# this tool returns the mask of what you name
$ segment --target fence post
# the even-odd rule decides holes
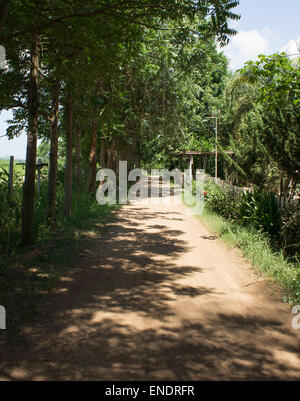
[[[40,196],[41,188],[40,189],[41,181],[41,173],[42,163],[41,159],[38,159],[36,166],[37,170],[37,178],[38,192],[38,196]]]
[[[13,195],[12,194],[13,188],[13,182],[14,166],[14,156],[10,156],[9,173],[8,187],[9,191],[9,196]]]

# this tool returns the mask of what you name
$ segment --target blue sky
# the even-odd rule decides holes
[[[247,31],[255,28],[258,29],[262,29],[266,26],[279,35],[278,41],[281,42],[282,47],[287,42],[300,34],[300,0],[240,0],[240,4],[236,9],[241,16],[239,23],[239,28]]]
[[[256,59],[258,54],[271,54],[284,49],[289,43],[289,49],[296,53],[296,47],[295,40],[300,38],[300,0],[240,0],[240,4],[236,9],[236,13],[241,14],[241,19],[236,22],[234,21],[230,24],[239,32],[237,36],[233,37],[230,44],[225,48],[222,49],[227,56],[231,61],[230,67],[234,70],[241,68],[246,61]]]
[[[296,52],[295,40],[300,38],[300,0],[240,0],[240,5],[235,11],[242,15],[240,20],[231,24],[239,33],[237,36],[233,37],[230,44],[222,50],[231,61],[230,65],[233,70],[241,68],[246,61],[255,59],[259,53],[270,54],[288,47],[291,52]],[[25,158],[26,150],[26,135],[24,134],[19,138],[9,141],[5,138],[0,138],[0,157],[8,155],[13,155],[17,158]],[[0,115],[0,137],[5,134],[6,126],[5,121],[12,116],[9,112],[3,111]]]

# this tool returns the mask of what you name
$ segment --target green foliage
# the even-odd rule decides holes
[[[1,181],[0,184],[0,255],[7,253],[13,248],[14,248],[19,244],[20,236],[20,223],[21,201],[21,186],[14,189],[13,195],[9,198],[7,184],[5,181]]]
[[[255,190],[251,192],[249,191],[243,194],[239,205],[237,219],[241,224],[250,225],[258,230],[262,230],[272,238],[276,238],[278,236],[280,224],[280,215],[277,201],[273,193],[266,193],[260,190]]]
[[[299,206],[294,203],[290,203],[284,208],[281,213],[280,239],[282,247],[284,250],[286,256],[289,256],[300,260],[300,210]]]
[[[299,62],[292,61],[284,52],[280,54],[275,54],[270,56],[260,55],[259,60],[255,62],[251,61],[245,64],[244,69],[240,72],[251,82],[260,82],[259,93],[259,101],[266,104],[269,110],[277,110],[279,104],[284,105],[288,103],[299,105],[300,99],[299,93],[300,87],[300,77]]]
[[[91,196],[86,189],[79,192],[75,186],[73,192],[73,212],[71,220],[63,217],[63,201],[64,193],[63,182],[58,181],[57,190],[57,231],[66,231],[69,229],[85,229],[92,228],[96,220],[101,224],[101,219],[114,208],[112,207],[102,206],[97,203],[95,196]],[[15,183],[13,195],[10,199],[8,196],[7,182],[1,181],[0,184],[0,256],[8,255],[13,252],[17,252],[17,249],[20,244],[20,238],[22,186]],[[47,175],[44,175],[41,184],[41,193],[39,197],[36,192],[35,217],[35,232],[36,244],[52,238],[53,234],[53,230],[48,226],[46,217],[47,203]]]
[[[20,230],[21,210],[22,188],[23,179],[22,177],[24,173],[22,167],[14,165],[14,170],[13,191],[10,197],[8,191],[8,177],[9,161],[0,161],[0,255],[7,253],[13,248],[14,249],[19,243]]]
[[[208,208],[214,212],[224,217],[229,219],[233,219],[236,217],[238,205],[230,192],[230,190],[222,187],[208,180],[205,184],[205,203]]]
[[[250,182],[263,189],[278,192],[283,191],[286,196],[293,197],[300,180],[300,110],[299,106],[300,92],[300,76],[299,61],[291,61],[286,54],[275,54],[270,56],[260,55],[258,62],[250,62],[229,81],[223,99],[224,118],[220,130],[223,143],[230,144],[235,154],[235,160],[243,172],[240,178],[244,182]]]
[[[238,201],[231,190],[225,187],[218,185],[211,181],[205,182],[205,208],[228,220],[229,223],[235,224],[239,227],[247,227],[257,233],[261,232],[264,238],[268,238],[268,242],[272,249],[279,250],[287,257],[291,257],[295,260],[299,259],[300,253],[300,211],[299,206],[295,203],[289,203],[287,207],[281,210],[278,205],[278,201],[273,193],[256,190],[245,192]],[[193,188],[195,194],[196,187],[194,181]]]

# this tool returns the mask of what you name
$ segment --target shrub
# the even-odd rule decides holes
[[[280,241],[282,247],[286,256],[294,256],[300,260],[300,212],[299,205],[291,204],[281,210]]]
[[[238,203],[233,197],[230,190],[219,186],[211,181],[207,181],[205,184],[205,202],[206,206],[212,211],[228,219],[235,219],[237,213],[238,207]]]
[[[17,185],[15,184],[13,192],[11,196],[9,196],[8,189],[8,174],[5,169],[2,169],[0,176],[0,255],[4,253],[8,253],[10,249],[18,244],[20,232],[20,222],[22,189],[21,185]]]
[[[252,192],[247,192],[243,195],[239,206],[237,220],[244,225],[251,225],[256,229],[261,230],[268,234],[273,239],[277,238],[279,234],[280,224],[280,214],[278,205],[275,197],[273,193],[268,193],[256,190]]]
[[[12,196],[8,194],[7,172],[0,171],[0,256],[8,255],[15,251],[21,243],[21,220],[22,192],[23,182],[15,180]],[[63,175],[61,171],[58,175],[57,192],[57,229],[66,228],[69,226],[79,226],[86,223],[88,218],[101,220],[105,214],[109,213],[112,207],[100,206],[96,201],[95,196],[91,196],[87,189],[87,183],[83,187],[81,191],[78,191],[74,184],[73,192],[72,219],[67,219],[63,217],[63,204],[64,194]],[[39,197],[36,191],[34,228],[35,238],[37,242],[45,240],[51,237],[52,233],[50,228],[47,223],[47,206],[48,186],[47,175],[43,174],[41,182],[41,191]]]

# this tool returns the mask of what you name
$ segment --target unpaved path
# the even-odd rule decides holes
[[[292,329],[290,308],[280,302],[280,296],[255,276],[250,267],[242,258],[237,250],[230,249],[202,226],[199,220],[185,213],[185,207],[180,204],[173,205],[167,204],[147,205],[137,202],[124,207],[102,236],[90,241],[90,246],[75,263],[70,278],[64,278],[56,293],[50,297],[41,314],[31,326],[22,329],[22,341],[1,352],[0,378],[24,380],[157,380],[300,379],[300,332]]]

